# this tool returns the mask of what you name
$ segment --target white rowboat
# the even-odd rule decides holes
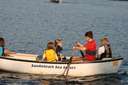
[[[0,57],[0,69],[6,71],[22,73],[36,74],[47,75],[62,75],[67,67],[68,65],[68,63],[64,62],[38,62],[34,60],[28,59],[26,59],[30,57],[23,58],[22,60],[22,58],[10,57]],[[69,68],[68,75],[71,76],[87,76],[103,74],[108,74],[117,73],[121,64],[123,60],[123,58],[115,58],[111,59],[103,60],[99,60],[88,62],[77,62],[71,63]]]

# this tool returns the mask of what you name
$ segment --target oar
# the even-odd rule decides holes
[[[65,76],[66,73],[66,77],[67,77],[70,66],[72,59],[72,57],[70,57],[69,62],[68,60],[67,65],[64,71],[61,76]]]
[[[68,74],[70,67],[70,66],[72,62],[72,57],[71,57],[68,63],[67,64],[66,70],[67,68],[66,72],[65,79],[67,79]]]
[[[83,58],[84,58],[84,54],[82,50],[80,50],[80,52]]]

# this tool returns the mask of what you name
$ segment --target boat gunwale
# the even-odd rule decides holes
[[[16,59],[3,56],[1,57],[0,58],[1,59],[12,60],[16,61],[25,62],[37,63],[41,63],[52,64],[69,64],[69,62],[52,62],[40,61],[41,62],[38,61],[28,60]],[[97,63],[101,63],[114,61],[123,60],[123,58],[121,57],[117,58],[115,58],[107,60],[99,60],[93,61],[79,62],[74,62],[70,64],[84,64]]]

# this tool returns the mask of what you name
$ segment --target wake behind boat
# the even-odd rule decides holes
[[[67,70],[69,63],[67,62],[37,62],[36,60],[36,56],[38,55],[24,54],[17,54],[16,56],[14,55],[8,57],[4,56],[5,57],[0,57],[0,69],[6,71],[22,73],[34,74],[49,75],[62,75],[64,72],[66,68]],[[112,59],[102,60],[98,60],[89,62],[85,61],[81,62],[75,62],[71,63],[69,67],[68,76],[78,77],[79,76],[87,76],[103,74],[108,74],[117,73],[122,62],[123,58],[110,58]],[[25,56],[28,55],[28,57]]]

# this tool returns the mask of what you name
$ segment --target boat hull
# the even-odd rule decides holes
[[[50,2],[57,3],[62,3],[62,0],[50,0]]]
[[[26,73],[32,74],[51,75],[55,74],[56,75],[61,75],[65,72],[68,65],[68,63],[54,62],[39,62],[27,60],[16,59],[8,58],[2,58],[1,56],[0,61],[0,68],[1,70],[13,72]],[[84,62],[74,63],[70,64],[68,74],[68,76],[89,76],[93,75],[106,74],[117,73],[121,64],[123,59],[122,58],[119,58],[115,59],[106,60],[98,61],[88,62]]]

